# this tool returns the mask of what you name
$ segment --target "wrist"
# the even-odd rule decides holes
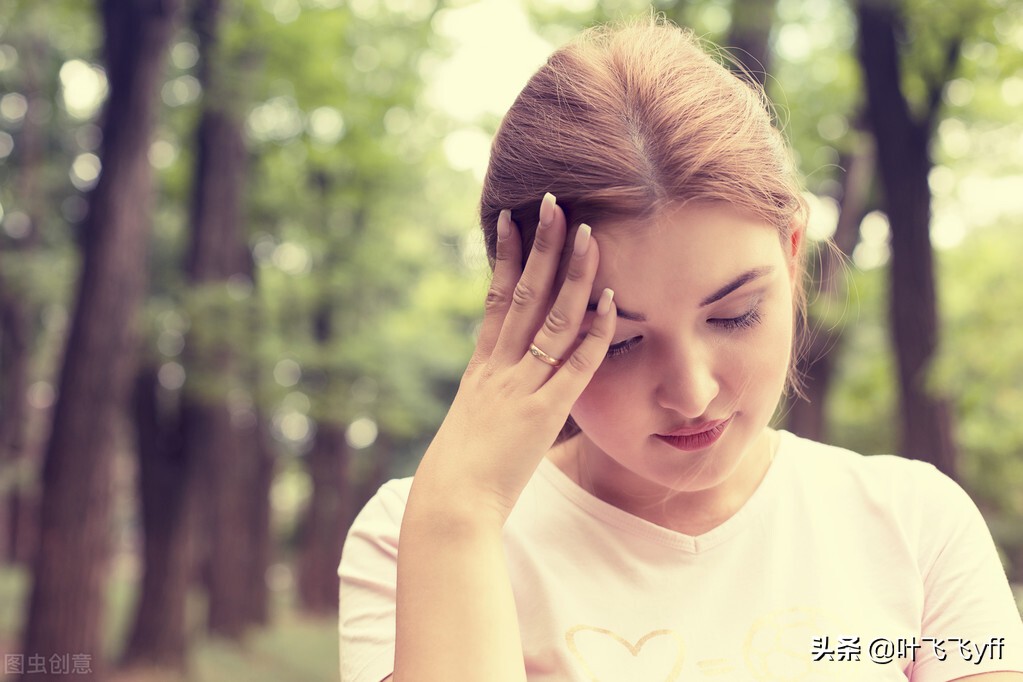
[[[468,485],[437,485],[425,477],[421,479],[418,474],[413,481],[402,522],[402,531],[408,530],[417,535],[437,538],[474,539],[491,535],[500,536],[510,508],[481,494],[478,488]]]
[[[471,531],[490,529],[500,530],[513,508],[527,480],[507,484],[499,479],[507,478],[505,472],[493,471],[491,467],[474,466],[474,452],[443,445],[438,438],[427,450],[416,471],[406,508],[406,515],[412,510],[418,522],[443,521],[456,529]]]

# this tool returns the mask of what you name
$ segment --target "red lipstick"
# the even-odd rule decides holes
[[[732,415],[726,419],[706,422],[696,426],[681,428],[666,434],[655,434],[658,439],[677,449],[685,451],[697,451],[708,447],[718,440],[732,420]]]

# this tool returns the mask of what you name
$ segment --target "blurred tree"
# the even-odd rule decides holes
[[[316,431],[306,462],[312,488],[300,528],[298,564],[297,568],[299,597],[305,611],[312,613],[333,613],[337,607],[338,581],[336,572],[344,536],[353,519],[354,501],[351,460],[352,450],[346,441],[345,424],[337,421],[325,410],[316,423]],[[337,314],[330,295],[323,298],[312,319],[315,341],[327,350],[336,341],[337,333],[334,327]],[[331,388],[329,384],[344,380],[336,370],[320,369],[316,378],[325,392]]]
[[[143,353],[135,380],[132,409],[139,469],[138,477],[141,527],[143,532],[142,579],[135,607],[134,619],[122,659],[122,667],[153,666],[184,670],[188,644],[186,625],[186,602],[193,564],[193,526],[189,524],[191,504],[189,483],[190,469],[185,459],[180,433],[174,421],[166,415],[160,404],[159,368]]]
[[[269,486],[257,489],[259,454],[254,418],[239,426],[229,407],[230,392],[240,390],[243,359],[233,348],[241,347],[238,324],[224,324],[246,310],[226,289],[251,287],[252,270],[241,222],[245,148],[239,121],[242,102],[226,71],[229,60],[218,47],[222,8],[218,0],[202,0],[193,6],[191,27],[198,41],[198,83],[202,94],[196,138],[189,244],[185,272],[196,293],[191,300],[202,309],[193,311],[193,324],[185,342],[186,387],[173,424],[159,410],[154,398],[160,390],[156,369],[148,362],[141,369],[137,384],[136,425],[138,437],[140,499],[145,540],[143,579],[133,629],[123,658],[125,665],[145,663],[180,669],[186,663],[186,605],[194,564],[204,560],[208,585],[208,626],[219,634],[237,637],[248,622],[252,604],[266,603],[266,583],[242,579],[254,571],[261,577],[266,566],[255,560],[255,529],[250,521],[267,515],[254,515],[252,499],[269,498]]]
[[[141,303],[149,225],[151,171],[147,155],[154,117],[155,96],[180,4],[177,0],[152,0],[127,3],[105,0],[101,5],[110,93],[104,112],[101,160],[105,168],[89,200],[82,275],[65,357],[51,435],[44,463],[40,546],[33,570],[35,576],[22,650],[46,655],[73,652],[91,653],[93,672],[87,679],[100,679],[103,675],[101,618],[104,608],[113,434],[129,391],[133,368],[135,315]],[[60,675],[52,672],[32,677],[56,680]]]
[[[955,20],[941,23],[948,33],[929,37],[941,59],[916,64],[925,91],[917,103],[907,96],[905,70],[910,63],[899,40],[906,32],[905,6],[890,0],[859,0],[856,7],[859,25],[859,58],[863,68],[869,124],[877,141],[879,171],[884,191],[884,204],[891,225],[890,324],[897,361],[900,391],[901,439],[900,454],[932,462],[950,476],[956,476],[956,450],[952,409],[947,397],[936,393],[928,378],[938,343],[938,308],[931,241],[930,145],[939,119],[942,92],[958,66],[962,44],[976,21],[977,10],[964,4],[954,10]]]
[[[246,148],[240,121],[245,103],[237,83],[245,80],[230,71],[231,56],[224,54],[220,34],[223,14],[230,6],[217,0],[198,0],[191,25],[198,38],[201,110],[197,133],[190,236],[186,270],[193,291],[189,294],[192,325],[185,339],[185,383],[182,407],[184,460],[193,468],[200,486],[200,516],[205,534],[203,562],[208,596],[207,626],[211,633],[234,638],[240,637],[248,623],[251,582],[244,579],[251,567],[253,537],[248,500],[250,495],[268,496],[269,490],[256,491],[255,419],[241,420],[233,416],[230,404],[233,392],[245,391],[243,342],[248,334],[246,304],[253,281],[243,221]]]
[[[264,627],[271,623],[271,597],[268,587],[268,576],[275,558],[275,540],[273,532],[273,513],[271,497],[279,453],[269,429],[268,421],[262,407],[256,403],[249,414],[253,421],[247,442],[254,472],[251,495],[246,499],[246,508],[244,515],[248,528],[250,552],[242,579],[247,583],[245,591],[249,597],[246,603],[245,621],[250,625]],[[259,381],[259,376],[250,376],[248,385],[255,386]],[[253,369],[250,374],[261,374],[261,370]]]
[[[791,432],[806,438],[828,442],[827,401],[845,326],[842,317],[845,313],[848,296],[846,266],[859,239],[859,224],[872,206],[872,192],[875,163],[873,146],[866,134],[858,133],[860,140],[841,160],[842,180],[839,189],[837,223],[831,241],[806,245],[810,250],[809,265],[816,272],[808,284],[808,304],[806,316],[798,318],[800,346],[794,361],[799,390],[798,395],[790,395],[785,402],[785,427]]]
[[[151,666],[184,669],[187,649],[185,599],[192,572],[192,556],[186,483],[189,474],[178,431],[161,408],[159,369],[146,359],[139,363],[132,403],[138,461],[139,510],[142,532],[142,579],[135,607],[135,617],[123,657],[123,666]]]
[[[336,463],[348,421],[367,418],[379,427],[380,443],[398,443],[399,465],[419,453],[408,444],[441,418],[446,388],[471,349],[470,333],[482,299],[446,288],[465,279],[461,238],[471,211],[467,177],[448,170],[439,146],[449,123],[415,100],[421,89],[421,58],[435,47],[429,20],[438,5],[423,2],[417,16],[366,6],[271,7],[247,0],[224,6],[218,65],[230,69],[231,111],[237,115],[250,149],[251,189],[244,194],[242,218],[256,263],[249,282],[240,277],[189,288],[176,267],[176,257],[194,243],[180,226],[190,223],[177,207],[188,204],[188,189],[198,183],[199,145],[178,144],[203,111],[188,104],[210,100],[191,95],[218,89],[192,77],[190,52],[198,54],[199,34],[183,32],[173,49],[174,65],[162,92],[166,108],[152,162],[163,170],[149,317],[151,325],[139,385],[156,392],[155,410],[142,410],[151,396],[138,399],[138,439],[162,440],[170,461],[184,437],[171,435],[187,401],[227,394],[232,418],[255,424],[262,437],[242,448],[255,463],[257,479],[238,512],[256,528],[244,573],[233,576],[237,584],[249,584],[246,603],[252,619],[266,620],[267,601],[251,597],[266,593],[266,566],[275,554],[264,531],[270,510],[264,490],[274,477],[273,448],[284,450],[276,493],[300,481],[295,507],[304,514],[297,565],[301,595],[306,567],[313,567],[320,586],[318,612],[336,609],[336,566],[348,520],[330,511],[339,504],[353,510],[365,487],[390,475],[382,446],[362,444],[351,450],[355,492],[321,473],[312,445],[334,430],[333,447],[321,450]],[[436,272],[444,290],[429,317],[406,322],[421,293],[417,277],[422,271]],[[237,372],[230,381],[193,358],[199,348],[213,353],[226,346],[234,356]],[[149,462],[165,488],[182,464]],[[278,509],[276,527],[290,529],[291,502]],[[175,508],[157,499],[150,507],[167,516]],[[329,317],[335,333],[328,339],[317,321]],[[366,216],[361,229],[354,229],[359,211]],[[179,391],[178,374],[191,386]],[[163,423],[153,427],[153,411]]]

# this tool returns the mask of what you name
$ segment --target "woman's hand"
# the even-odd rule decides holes
[[[603,290],[589,331],[579,340],[599,258],[598,247],[585,224],[576,231],[561,290],[554,293],[567,232],[565,215],[549,193],[541,203],[540,222],[528,261],[522,269],[522,239],[508,211],[502,211],[498,223],[497,258],[477,346],[448,413],[416,473],[412,496],[429,507],[475,514],[493,512],[492,521],[502,525],[540,461],[555,440],[575,402],[603,360],[614,331],[615,316],[612,290]]]
[[[598,249],[586,225],[578,229],[560,290],[553,296],[566,235],[565,217],[550,194],[542,201],[539,226],[531,253],[523,271],[521,237],[506,210],[499,217],[496,266],[477,346],[449,412],[417,470],[402,519],[397,565],[395,681],[425,682],[478,679],[499,682],[526,682],[515,602],[505,559],[501,530],[518,497],[562,427],[572,407],[605,356],[615,325],[611,290],[603,291],[589,332],[580,340],[580,333],[598,263]],[[531,344],[541,351],[530,353]]]

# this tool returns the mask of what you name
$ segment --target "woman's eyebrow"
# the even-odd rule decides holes
[[[749,282],[764,276],[772,272],[774,268],[771,266],[766,266],[752,269],[742,274],[709,296],[700,303],[700,307],[704,307],[718,301]]]
[[[769,274],[775,269],[771,265],[752,269],[740,275],[705,299],[700,303],[700,307],[704,307],[721,299],[749,282]],[[617,317],[632,321],[644,322],[648,319],[644,314],[630,311],[617,306]],[[597,302],[588,302],[586,311],[596,311]]]

